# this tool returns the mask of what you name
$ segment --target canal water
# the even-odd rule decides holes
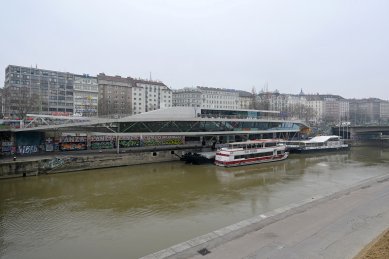
[[[137,258],[203,234],[294,202],[303,200],[315,195],[335,191],[368,178],[389,173],[389,149],[354,147],[351,151],[309,155],[293,154],[285,161],[267,164],[225,169],[211,165],[188,165],[181,162],[163,163],[115,168],[4,180],[0,180],[0,258],[26,258],[30,259],[61,258]]]

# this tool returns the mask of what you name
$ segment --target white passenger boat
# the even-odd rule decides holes
[[[340,137],[335,135],[329,136],[318,136],[308,140],[294,141],[289,141],[285,142],[286,145],[289,152],[294,153],[304,153],[324,151],[331,151],[346,150],[351,147],[343,141]]]
[[[247,165],[270,162],[278,161],[283,160],[287,158],[289,153],[286,151],[286,147],[281,140],[275,139],[265,139],[261,140],[254,140],[243,142],[239,142],[229,143],[227,147],[219,149],[216,154],[215,160],[215,164],[219,166],[227,167]]]

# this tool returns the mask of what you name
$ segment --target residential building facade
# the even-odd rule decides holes
[[[99,93],[98,86],[97,77],[93,77],[85,74],[86,75],[75,75],[74,86],[74,114],[87,117],[98,116],[98,99]]]
[[[137,114],[143,112],[147,112],[159,109],[164,108],[172,107],[173,103],[173,97],[172,90],[163,83],[164,82],[150,80],[140,79],[133,79],[133,83],[134,87],[133,92],[133,99],[137,98],[136,102],[132,105],[134,114]]]
[[[198,107],[204,108],[219,109],[226,109],[233,110],[240,109],[242,105],[246,105],[250,103],[247,97],[243,97],[242,91],[235,90],[229,89],[215,88],[198,86],[194,88],[185,88],[181,90],[178,90],[173,93],[173,102],[175,106]]]
[[[389,102],[376,98],[369,98],[365,99],[353,99],[349,100],[350,104],[350,122],[356,125],[371,124],[376,124],[389,121]]]
[[[185,89],[174,90],[173,93],[173,106],[190,107],[201,107],[202,101],[201,97],[202,95],[202,91],[196,88],[183,88]]]
[[[253,109],[254,96],[252,93],[244,91],[238,91],[239,93],[238,103],[239,109]]]
[[[308,95],[306,96],[305,97],[307,106],[313,110],[314,112],[312,122],[315,124],[320,124],[318,123],[322,122],[324,113],[324,102],[320,95]]]
[[[4,93],[4,89],[2,88],[0,88],[0,118],[3,118],[4,114],[3,112],[4,110],[3,103],[4,105],[4,97],[3,99],[4,94],[2,93]]]
[[[28,67],[9,65],[5,71],[4,98],[5,98],[4,109],[6,114],[10,115],[19,116],[28,113],[53,114],[69,115],[74,113],[73,92],[75,75],[71,73]]]
[[[97,77],[99,95],[98,96],[98,112],[99,116],[123,116],[132,114],[132,91],[133,81],[131,77],[123,78],[120,76],[108,76],[101,72]]]

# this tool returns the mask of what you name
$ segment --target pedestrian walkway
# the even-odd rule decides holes
[[[196,259],[208,259],[225,258],[238,259],[269,258],[274,259],[329,258],[333,259],[353,258],[370,242],[389,227],[389,173],[384,175],[372,178],[333,193],[309,197],[305,200],[282,207],[195,238],[146,256],[141,259],[191,258]]]
[[[389,227],[389,181],[385,179],[364,186],[345,195],[328,200],[299,213],[287,217],[263,228],[223,244],[210,250],[210,253],[204,256],[200,255],[194,256],[193,259],[231,258],[297,258],[329,258],[333,259],[340,258],[352,258],[372,240]]]

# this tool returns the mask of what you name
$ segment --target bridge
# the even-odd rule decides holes
[[[363,126],[352,126],[338,127],[334,127],[332,128],[333,134],[341,136],[346,139],[365,140],[382,140],[389,139],[389,125],[367,125]]]

